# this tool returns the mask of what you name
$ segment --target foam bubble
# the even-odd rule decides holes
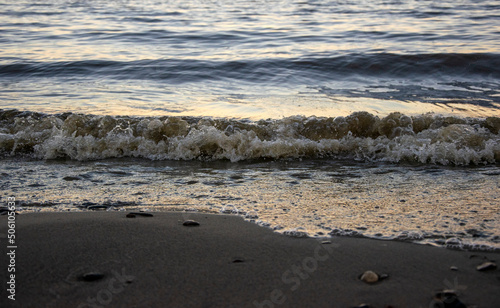
[[[68,158],[82,161],[121,157],[140,157],[155,160],[229,160],[233,162],[252,159],[288,159],[330,157],[350,158],[368,161],[411,162],[461,165],[495,163],[500,160],[500,119],[492,117],[484,119],[445,117],[428,114],[410,117],[400,113],[393,113],[382,119],[367,112],[358,112],[345,117],[328,118],[296,116],[275,120],[247,121],[223,118],[167,117],[148,117],[144,118],[100,116],[81,114],[68,114],[50,115],[9,110],[0,110],[0,150],[4,156],[27,155],[42,159]]]

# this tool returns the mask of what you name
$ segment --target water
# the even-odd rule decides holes
[[[106,205],[110,211],[132,208],[234,213],[287,234],[299,236],[346,235],[417,241],[437,245],[479,249],[500,248],[499,186],[500,136],[500,5],[495,1],[233,1],[202,0],[180,1],[52,1],[3,1],[0,16],[0,184],[3,196],[16,195],[22,211],[57,210],[87,210],[95,205]]]
[[[432,112],[470,116],[498,116],[500,63],[498,32],[499,5],[496,1],[234,1],[201,0],[181,1],[138,1],[6,1],[0,14],[1,40],[0,63],[1,97],[3,107],[52,113],[77,112],[107,115],[163,115],[231,117],[257,119],[270,117],[275,118],[297,115],[345,116],[357,110],[383,115],[396,111],[412,114]]]

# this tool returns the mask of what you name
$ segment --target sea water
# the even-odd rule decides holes
[[[20,212],[142,209],[235,214],[291,236],[364,236],[390,240],[405,240],[464,249],[500,249],[500,5],[495,1],[292,1],[278,0],[236,1],[214,0],[169,1],[136,0],[124,1],[51,1],[3,1],[0,19],[0,179],[3,200],[15,195]]]

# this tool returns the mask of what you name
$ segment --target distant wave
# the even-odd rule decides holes
[[[155,160],[224,160],[237,161],[255,159],[296,159],[326,157],[349,158],[368,161],[407,162],[462,165],[496,163],[500,162],[500,118],[494,117],[483,119],[448,117],[428,114],[410,117],[399,113],[393,113],[382,119],[367,112],[357,112],[346,117],[326,118],[297,116],[274,120],[247,121],[222,118],[196,117],[116,117],[69,113],[53,115],[13,110],[0,110],[0,153],[4,156],[27,156],[42,159],[68,158],[82,161],[121,157],[140,157]]]
[[[132,61],[128,62],[99,60],[41,62],[20,60],[0,65],[0,77],[18,78],[41,77],[74,77],[81,76],[104,77],[118,79],[166,80],[179,83],[206,80],[237,79],[252,82],[277,82],[309,79],[317,81],[328,80],[335,77],[342,77],[356,75],[385,77],[440,76],[471,76],[475,75],[496,78],[500,78],[500,54],[425,54],[405,55],[385,53],[379,54],[354,54],[335,57],[306,57],[287,59],[245,60],[235,61],[207,61],[192,59],[163,59]]]

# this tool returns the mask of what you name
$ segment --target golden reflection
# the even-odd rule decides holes
[[[427,103],[416,101],[387,100],[362,97],[344,97],[338,96],[333,99],[318,95],[253,95],[240,98],[230,98],[215,95],[199,97],[191,96],[183,101],[169,102],[125,102],[119,99],[108,98],[104,101],[82,104],[68,104],[64,99],[44,104],[38,100],[26,101],[21,108],[16,104],[5,104],[3,108],[15,108],[25,110],[35,110],[48,113],[74,112],[99,115],[130,116],[202,116],[222,118],[244,118],[252,120],[257,120],[270,118],[277,119],[298,115],[328,117],[347,116],[355,112],[366,111],[380,117],[384,117],[393,112],[400,112],[407,115],[417,115],[428,113],[464,117],[479,117],[500,116],[500,104],[495,104],[490,108],[464,103]]]

